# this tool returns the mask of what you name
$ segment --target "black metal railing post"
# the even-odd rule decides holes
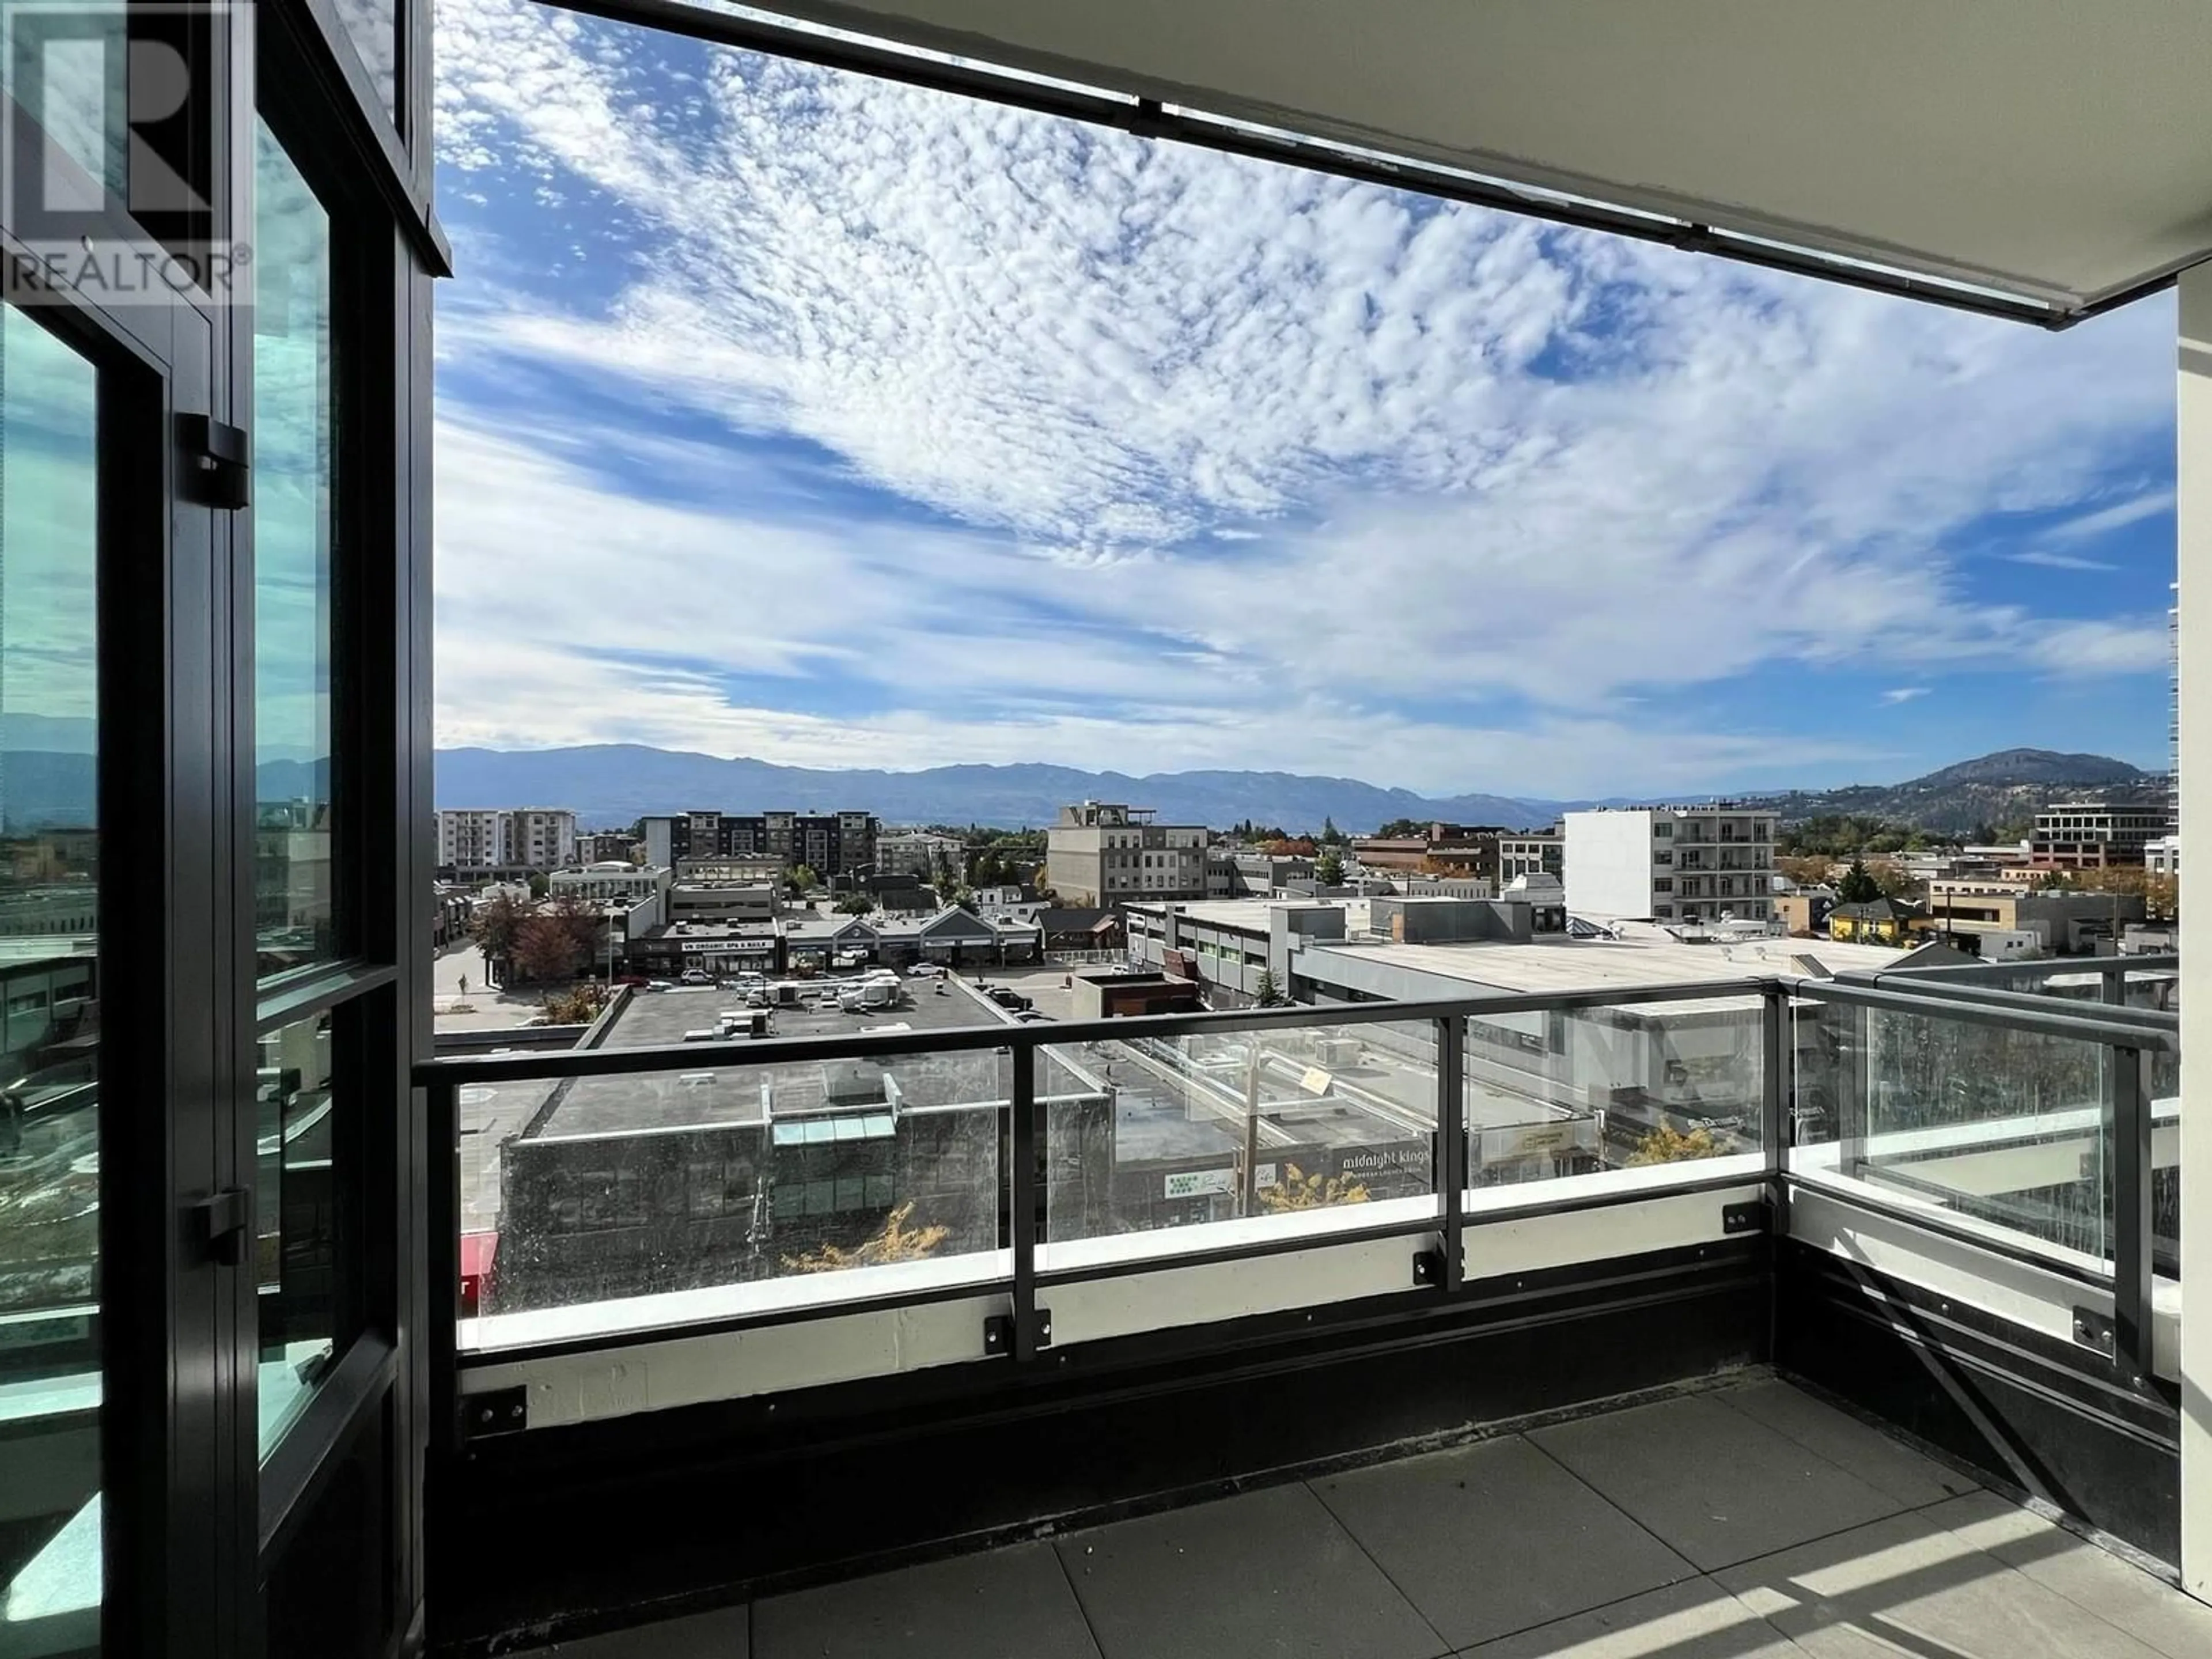
[[[1447,1016],[1436,1020],[1437,1157],[1435,1172],[1441,1199],[1443,1267],[1441,1283],[1447,1295],[1457,1294],[1465,1281],[1465,1203],[1468,1176],[1468,1137],[1465,1108],[1465,1019]]]
[[[1761,1024],[1761,1142],[1771,1198],[1778,1213],[1786,1200],[1786,1178],[1792,1126],[1791,1107],[1795,1093],[1795,1048],[1792,1042],[1790,999],[1786,988],[1770,984],[1762,993]]]
[[[437,1080],[426,1086],[426,1120],[429,1172],[427,1197],[427,1270],[428,1280],[424,1334],[432,1408],[430,1437],[434,1468],[458,1455],[462,1443],[459,1400],[458,1323],[462,1313],[460,1273],[461,1190],[458,1085],[451,1080]]]
[[[2141,1049],[2116,1046],[2107,1050],[2106,1121],[2112,1131],[2112,1252],[2114,1266],[2113,1358],[2130,1387],[2139,1387],[2153,1374],[2152,1124]]]
[[[1048,1316],[1037,1309],[1036,1251],[1040,1218],[1038,1170],[1039,1148],[1036,1081],[1036,1043],[1017,1036],[1012,1044],[1012,1070],[1011,1097],[1011,1247],[1012,1291],[1012,1349],[1017,1362],[1028,1362],[1049,1341]]]

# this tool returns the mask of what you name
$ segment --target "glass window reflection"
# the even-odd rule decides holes
[[[259,969],[264,977],[341,955],[332,867],[338,805],[331,787],[333,416],[330,216],[280,144],[258,123],[256,155],[254,441],[257,848],[257,934]]]

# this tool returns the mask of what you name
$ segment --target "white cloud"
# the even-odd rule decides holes
[[[2084,539],[2103,535],[2112,531],[2172,510],[2175,503],[2175,492],[2169,487],[2145,491],[2126,501],[2079,516],[2057,527],[2051,534],[2068,539]]]
[[[2170,309],[2153,302],[2057,337],[1352,185],[733,52],[656,68],[669,43],[518,0],[441,0],[441,147],[512,220],[540,188],[568,203],[539,246],[475,218],[458,225],[465,274],[441,311],[441,364],[494,376],[550,363],[641,414],[630,429],[586,433],[591,411],[547,401],[533,438],[513,436],[514,416],[449,404],[441,456],[440,593],[441,734],[521,744],[612,735],[802,760],[1053,759],[1133,767],[1277,764],[1459,788],[1526,757],[1547,783],[1662,787],[1666,769],[1808,758],[1776,736],[1616,740],[1605,716],[1636,696],[1792,664],[2136,672],[2149,666],[2139,619],[2052,619],[1974,598],[1946,545],[1990,512],[2060,512],[2141,470],[2171,417]],[[813,445],[830,473],[928,508],[924,528],[838,515],[781,473],[721,478],[757,464],[740,446],[659,435],[672,414]],[[833,720],[750,707],[722,678],[864,674],[901,692],[897,708]],[[591,444],[669,483],[642,505],[592,470]],[[615,273],[571,290],[549,272],[573,241]],[[2058,540],[2142,515],[2148,495],[2077,519]],[[1587,755],[1529,741],[1570,731],[1589,738]],[[663,667],[614,665],[644,647]]]
[[[2110,573],[2121,568],[2112,562],[2043,550],[2034,550],[2005,556],[2013,562],[2049,568],[2078,572]]]
[[[1932,688],[1923,686],[1906,686],[1883,690],[1881,700],[1887,705],[1899,705],[1929,695]]]

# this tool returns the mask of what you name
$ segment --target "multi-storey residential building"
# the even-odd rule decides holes
[[[458,870],[484,870],[504,866],[511,835],[511,812],[500,809],[448,809],[437,811],[438,866]]]
[[[1564,817],[1563,875],[1570,903],[1579,914],[1668,921],[1766,920],[1771,914],[1776,812],[1722,804],[1697,807],[1660,807],[1571,812]]]
[[[626,830],[578,832],[575,848],[577,862],[585,865],[611,862],[635,863],[635,855],[640,845],[639,840]]]
[[[1500,890],[1519,877],[1543,874],[1563,878],[1565,839],[1563,830],[1558,826],[1548,831],[1500,835],[1497,845],[1498,876]]]
[[[2037,869],[2085,869],[2144,865],[2147,844],[2167,834],[2169,812],[2163,805],[2091,801],[2056,803],[2036,817],[2029,841],[2028,864]]]
[[[511,809],[446,809],[437,812],[439,866],[458,870],[556,869],[575,862],[577,849],[574,813],[565,809],[526,807]]]
[[[967,848],[960,837],[921,830],[899,830],[878,833],[875,841],[875,863],[878,874],[910,876],[927,880],[933,878],[939,869],[962,870]]]
[[[678,815],[643,819],[647,861],[672,866],[678,861],[758,856],[773,857],[786,868],[805,864],[823,876],[842,875],[875,863],[878,821],[869,813],[848,811],[823,814],[773,811],[749,816],[697,810]]]
[[[1109,907],[1131,899],[1202,899],[1206,896],[1209,833],[1204,826],[1158,824],[1152,809],[1089,801],[1062,807],[1058,822],[1048,830],[1047,883],[1064,904]]]
[[[510,818],[509,863],[526,868],[552,870],[574,863],[576,856],[575,813],[565,809],[522,807],[513,810]]]

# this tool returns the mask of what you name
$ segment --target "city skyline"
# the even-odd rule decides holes
[[[1436,796],[1482,789],[1573,797],[1899,777],[2016,743],[2166,763],[2166,591],[2172,580],[2172,312],[2162,297],[2056,335],[668,38],[494,0],[441,9],[441,194],[461,276],[440,293],[439,741],[514,748],[622,740],[822,767],[1036,762],[1133,773],[1221,767],[1352,775]]]

